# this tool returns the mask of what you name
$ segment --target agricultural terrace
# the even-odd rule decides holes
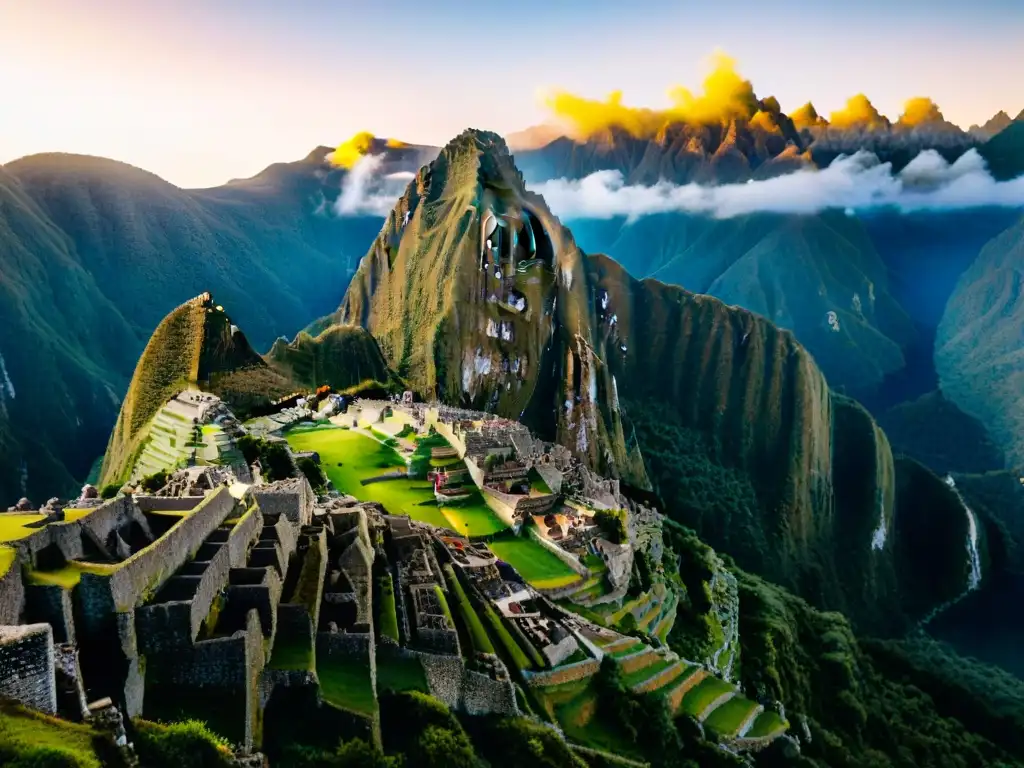
[[[0,543],[12,542],[27,537],[40,529],[25,526],[40,522],[46,518],[46,514],[40,513],[27,513],[5,512],[0,514]],[[93,509],[65,509],[65,522],[72,522],[80,519],[91,513]],[[61,525],[60,521],[51,525]]]
[[[511,538],[491,542],[489,546],[496,556],[510,565],[532,586],[538,589],[555,589],[566,586],[580,579],[580,576],[576,573],[557,556],[542,545],[528,538]]]
[[[361,500],[381,503],[389,514],[408,515],[412,519],[473,536],[485,536],[502,530],[506,527],[480,498],[458,506],[439,506],[434,497],[432,484],[426,479],[398,478],[363,484],[365,480],[406,469],[406,461],[395,448],[359,431],[334,426],[296,427],[285,434],[294,451],[316,451],[321,459],[321,467],[337,490]]]

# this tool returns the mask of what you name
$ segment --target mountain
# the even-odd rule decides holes
[[[572,222],[583,247],[608,253],[633,274],[683,286],[689,290],[710,295],[770,318],[777,325],[790,329],[812,353],[831,383],[858,394],[873,391],[887,375],[904,368],[903,350],[915,337],[911,322],[889,291],[887,270],[860,220],[837,211],[813,215],[758,214],[723,220],[681,213],[650,215],[631,223],[621,222],[619,231],[601,228],[596,231],[586,221]]]
[[[325,163],[328,148],[319,148],[299,162],[274,164],[255,177],[207,190],[182,190],[140,169],[101,158],[59,154],[37,155],[9,163],[0,170],[0,283],[4,404],[0,420],[0,498],[10,503],[23,494],[38,499],[72,490],[103,450],[101,434],[110,431],[139,353],[168,308],[208,290],[234,309],[236,322],[247,328],[256,347],[266,349],[280,334],[291,333],[335,306],[360,254],[381,226],[378,216],[329,216],[348,172]]]
[[[611,126],[581,142],[566,136],[560,137],[541,147],[516,152],[516,160],[526,178],[532,181],[553,178],[579,179],[600,170],[615,170],[620,172],[628,183],[650,184],[662,179],[677,182],[724,183],[781,174],[803,167],[811,160],[803,154],[805,144],[788,118],[780,112],[760,111],[749,119],[733,118],[710,124],[670,123],[652,137],[638,137],[623,128]]]
[[[339,309],[323,322],[363,326],[376,338],[386,361],[421,395],[522,420],[545,438],[557,440],[598,471],[659,492],[669,513],[747,568],[793,588],[816,603],[847,611],[865,624],[891,629],[940,599],[952,599],[967,587],[967,517],[957,496],[925,468],[895,465],[886,437],[863,407],[831,393],[818,365],[792,335],[760,315],[650,279],[638,281],[608,257],[586,255],[538,196],[528,191],[503,141],[494,134],[469,130],[448,144],[408,187],[362,262]],[[921,566],[932,575],[927,592],[900,580],[906,543],[931,534],[937,543]]]
[[[730,183],[774,176],[809,167],[825,168],[838,157],[865,149],[899,171],[923,150],[933,149],[950,162],[985,140],[945,120],[937,109],[918,115],[905,116],[893,123],[878,113],[866,100],[846,120],[829,123],[809,103],[787,116],[772,97],[754,102],[746,113],[703,122],[668,121],[652,135],[640,134],[613,123],[583,137],[562,136],[550,126],[539,126],[514,134],[517,163],[530,182],[554,178],[579,179],[597,171],[612,170],[620,172],[628,184],[652,184],[662,179],[676,183]]]
[[[332,327],[315,337],[302,333],[290,344],[279,339],[266,359],[253,350],[243,332],[207,292],[173,309],[158,325],[138,361],[105,453],[99,483],[120,485],[129,479],[139,456],[154,427],[154,418],[167,402],[184,390],[196,390],[215,394],[227,403],[235,415],[242,419],[254,408],[265,407],[301,389],[313,390],[325,384],[339,390],[386,386],[391,378],[375,341],[362,329]]]
[[[1024,324],[1024,303],[1022,299],[1024,252],[1024,218],[989,243],[961,277],[947,305],[937,331],[935,361],[943,394],[965,412],[978,419],[986,428],[1012,467],[1024,466],[1024,409],[1021,405],[1020,394],[1024,385],[1024,350],[1021,346],[1021,328]]]
[[[971,135],[983,141],[987,141],[1011,125],[1013,119],[1006,112],[1001,110],[986,122],[982,125],[971,125],[968,131]]]
[[[1013,123],[992,138],[982,146],[980,152],[985,159],[992,174],[997,180],[1006,181],[1024,175],[1024,112]]]

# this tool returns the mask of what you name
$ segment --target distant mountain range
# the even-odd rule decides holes
[[[272,165],[256,177],[207,190],[182,190],[138,168],[98,158],[58,154],[31,156],[0,168],[0,362],[0,498],[8,500],[26,493],[39,500],[83,482],[91,464],[103,451],[102,435],[110,430],[134,364],[151,332],[169,308],[211,287],[231,306],[259,349],[267,349],[277,336],[289,334],[336,305],[365,248],[381,226],[378,217],[336,217],[323,212],[338,199],[343,172],[323,163],[328,148],[320,148],[300,162]]]
[[[379,213],[338,212],[350,170],[326,160],[332,149],[320,146],[299,162],[273,164],[255,177],[204,190],[182,190],[142,170],[101,158],[53,154],[25,158],[0,168],[0,320],[10,332],[0,338],[0,498],[43,497],[82,481],[103,449],[96,437],[110,429],[137,356],[167,308],[209,289],[230,308],[257,350],[268,350],[278,336],[288,337],[337,305],[360,259],[381,228]],[[919,217],[913,230],[900,229],[914,217],[755,216],[723,221],[678,214],[646,217],[637,221],[573,221],[573,233],[585,251],[609,253],[638,278],[655,277],[753,310],[792,330],[816,357],[831,385],[867,401],[876,412],[934,389],[938,382],[931,361],[931,339],[955,280],[988,241],[1013,224],[1013,213],[998,212]],[[612,167],[631,180],[698,179],[708,182],[759,178],[815,165],[815,147],[832,129],[809,123],[806,111],[789,118],[767,100],[756,118],[706,126],[674,125],[650,141],[612,130],[581,144],[562,137],[515,157],[528,182],[561,173],[577,178]],[[440,149],[370,138],[356,153],[382,155],[380,173],[409,178]],[[1024,173],[1024,123],[1014,123],[980,149],[1000,179]],[[945,133],[891,127],[875,135],[933,141]],[[930,282],[940,259],[945,294],[920,297],[914,286]],[[977,417],[982,413],[954,395],[953,402]]]

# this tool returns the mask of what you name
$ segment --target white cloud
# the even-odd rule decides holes
[[[864,151],[838,159],[822,170],[804,170],[771,179],[715,186],[677,185],[665,181],[649,186],[627,185],[619,171],[601,171],[576,181],[557,179],[533,185],[533,189],[542,194],[552,211],[563,219],[627,217],[632,220],[650,214],[675,211],[725,218],[761,212],[780,213],[814,213],[831,208],[852,211],[890,206],[905,211],[978,207],[985,206],[1024,207],[1024,177],[1006,182],[996,182],[988,172],[982,157],[973,148],[951,165],[932,149],[922,152],[898,174],[893,174],[890,163],[880,163],[874,155]]]
[[[632,220],[655,213],[682,212],[725,218],[755,213],[781,213],[812,214],[827,209],[845,210],[849,216],[860,210],[891,207],[905,211],[957,209],[987,206],[1024,207],[1024,176],[1008,182],[996,182],[988,172],[984,159],[973,148],[951,164],[934,150],[921,151],[901,172],[894,174],[890,163],[880,163],[875,155],[866,151],[837,158],[829,167],[820,170],[808,169],[769,179],[713,186],[693,184],[678,185],[663,181],[653,185],[627,185],[619,171],[600,171],[579,180],[554,179],[529,186],[542,195],[552,211],[562,219],[603,219],[624,216]],[[334,208],[337,215],[387,215],[415,174],[408,172],[382,174],[384,155],[366,155],[347,173]]]
[[[363,156],[343,178],[341,193],[334,205],[334,212],[340,216],[353,216],[370,215],[387,216],[396,201],[404,192],[408,184],[416,175],[411,172],[380,173],[386,156],[383,154]]]

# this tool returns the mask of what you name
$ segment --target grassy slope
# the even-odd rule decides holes
[[[262,349],[283,333],[291,333],[331,308],[360,256],[381,225],[378,217],[336,217],[316,213],[318,196],[333,199],[340,187],[338,172],[316,179],[325,150],[307,160],[270,169],[253,180],[206,191],[183,191],[141,170],[109,160],[62,154],[40,155],[9,163],[0,170],[0,325],[4,330],[0,353],[17,391],[19,407],[10,409],[10,420],[0,411],[0,502],[5,507],[21,495],[21,461],[27,462],[28,496],[38,499],[74,491],[104,448],[134,366],[151,331],[172,307],[208,289],[236,313],[235,319]]]
[[[126,395],[106,453],[100,479],[102,484],[123,482],[130,475],[132,461],[145,436],[145,429],[151,419],[164,404],[180,390],[194,385],[198,378],[208,296],[204,295],[195,298],[177,308],[160,323],[139,359],[133,378]]]
[[[315,450],[320,454],[324,471],[338,490],[362,500],[381,502],[391,514],[403,514],[424,522],[465,533],[468,522],[470,535],[483,535],[496,532],[504,527],[492,512],[483,505],[460,507],[440,507],[436,505],[431,483],[426,480],[398,479],[362,485],[361,480],[405,468],[405,461],[395,450],[365,435],[350,430],[337,428],[322,428],[314,430],[297,430],[288,432],[287,439],[296,450]]]

